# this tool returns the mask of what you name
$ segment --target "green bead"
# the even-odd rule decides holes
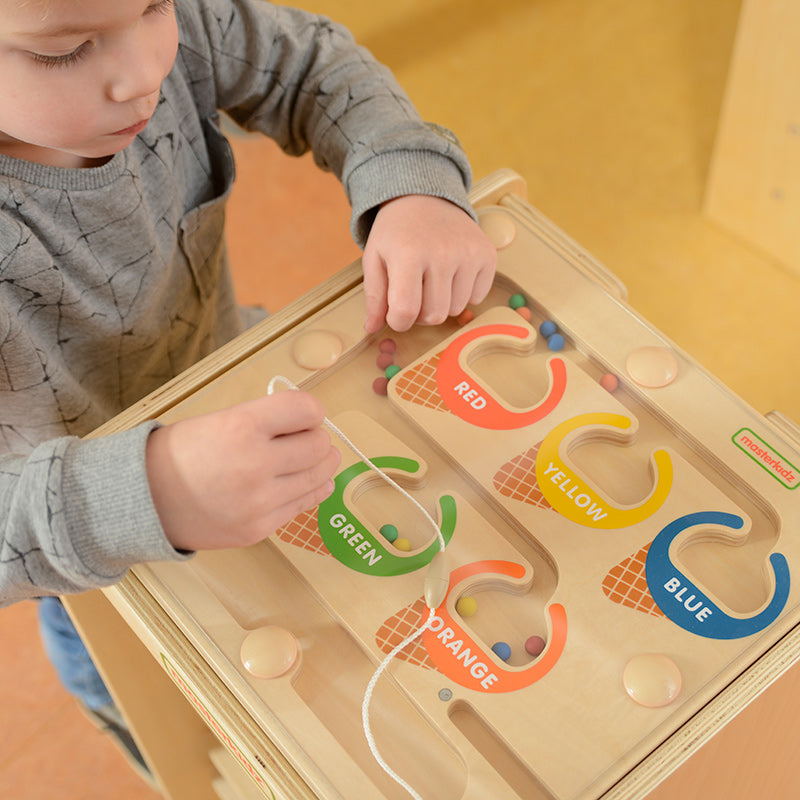
[[[384,373],[386,378],[390,380],[393,377],[401,371],[401,368],[395,364],[387,366]]]
[[[399,533],[397,527],[391,524],[385,524],[380,528],[380,532],[390,543],[395,541],[398,537]]]
[[[526,306],[526,301],[523,295],[518,293],[512,295],[509,299],[508,304],[512,309],[516,310],[522,307]]]

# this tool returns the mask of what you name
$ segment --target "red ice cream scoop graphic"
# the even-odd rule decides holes
[[[536,406],[526,409],[513,409],[500,402],[466,367],[468,360],[467,351],[485,340],[526,342],[536,335],[529,327],[509,324],[491,324],[472,329],[455,338],[441,354],[436,371],[436,379],[439,395],[450,410],[464,421],[476,426],[493,430],[513,430],[528,426],[547,416],[560,402],[566,388],[566,366],[561,358],[553,358],[548,363],[550,374],[550,386],[544,399]]]

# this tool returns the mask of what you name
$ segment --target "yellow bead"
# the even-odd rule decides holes
[[[460,616],[466,618],[472,616],[477,611],[477,604],[473,597],[469,596],[463,596],[456,602],[456,610]]]

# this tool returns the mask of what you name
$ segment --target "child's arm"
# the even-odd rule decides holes
[[[320,402],[308,393],[293,391],[266,396],[197,418],[185,420],[153,431],[147,443],[146,464],[152,498],[167,537],[176,550],[196,550],[246,546],[259,542],[301,512],[318,504],[334,490],[332,477],[340,461],[339,451],[332,447],[327,432],[320,427],[325,416]]]
[[[467,305],[479,303],[489,291],[495,272],[497,256],[495,248],[472,218],[459,207],[445,200],[431,196],[409,195],[385,203],[377,213],[366,244],[362,260],[367,311],[365,327],[368,333],[376,332],[387,322],[395,331],[405,331],[415,323],[434,325],[460,313]]]
[[[316,506],[332,489],[332,478],[341,458],[320,426],[324,414],[319,401],[307,393],[292,391],[263,397],[225,410],[158,428],[152,421],[120,433],[92,439],[63,437],[45,442],[25,457],[0,455],[0,606],[41,595],[74,593],[117,583],[134,563],[185,558],[188,550],[240,546],[260,541],[305,508]]]
[[[176,6],[184,41],[177,65],[192,71],[192,90],[201,113],[223,107],[241,126],[267,134],[289,154],[298,155],[312,149],[316,163],[339,177],[352,206],[351,231],[359,246],[368,246],[365,265],[370,296],[367,330],[383,325],[387,291],[389,324],[402,330],[417,320],[439,320],[488,289],[494,256],[476,225],[469,223],[471,167],[454,134],[438,125],[425,123],[391,72],[355,43],[346,28],[295,8],[250,0],[198,0]],[[425,207],[414,196],[431,198]]]

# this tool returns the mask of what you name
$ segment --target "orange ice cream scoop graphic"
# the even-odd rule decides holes
[[[636,553],[618,564],[611,569],[602,581],[602,588],[607,597],[614,602],[641,612],[660,617],[665,616],[657,605],[648,588],[646,577],[646,562],[650,544],[642,548]]]

